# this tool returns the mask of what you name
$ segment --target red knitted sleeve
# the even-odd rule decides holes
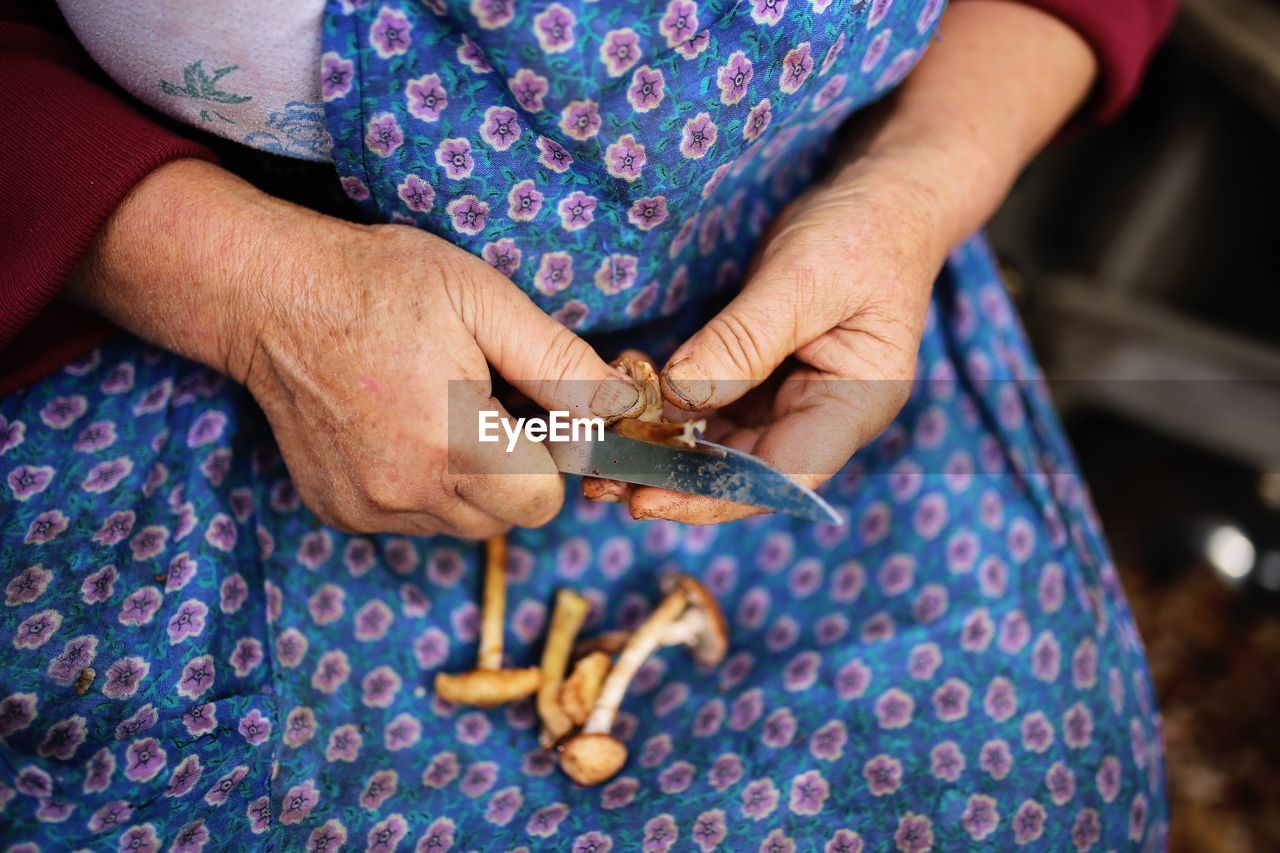
[[[49,304],[102,225],[133,186],[158,165],[180,158],[214,159],[210,150],[167,129],[116,91],[63,27],[52,2],[0,0],[0,121],[0,184],[4,187],[0,213],[0,394],[20,385],[102,340],[108,327]]]

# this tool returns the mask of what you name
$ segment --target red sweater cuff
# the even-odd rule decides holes
[[[41,27],[0,19],[0,67],[6,84],[0,88],[0,139],[4,140],[0,163],[5,199],[0,215],[0,348],[9,343],[53,298],[102,226],[133,186],[159,165],[181,158],[215,159],[209,150],[166,129],[111,90],[76,46]]]
[[[1099,65],[1099,77],[1093,93],[1077,120],[1089,123],[1105,123],[1115,118],[1133,98],[1152,54],[1171,26],[1176,9],[1177,0],[1018,0],[1055,16],[1079,33],[1093,49]]]

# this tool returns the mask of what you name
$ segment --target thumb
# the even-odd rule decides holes
[[[507,280],[495,275],[474,283],[475,306],[463,318],[482,353],[495,370],[520,391],[546,409],[568,411],[574,417],[600,417],[609,420],[636,415],[645,405],[638,386],[603,360],[587,342],[538,308],[525,294]]]
[[[673,353],[661,375],[664,397],[674,405],[686,410],[709,411],[728,405],[768,378],[785,359],[841,322],[843,306],[830,296],[838,290],[811,265],[791,262],[776,256],[765,260],[751,276],[741,294]]]

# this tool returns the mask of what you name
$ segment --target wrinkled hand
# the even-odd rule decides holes
[[[563,503],[563,482],[544,446],[523,438],[510,454],[505,445],[456,440],[462,435],[473,440],[479,410],[506,411],[492,395],[489,365],[544,408],[607,417],[624,412],[639,399],[635,388],[620,378],[585,342],[540,310],[508,280],[478,258],[425,232],[398,226],[378,226],[346,249],[334,278],[282,296],[257,329],[245,381],[265,412],[302,499],[325,522],[345,529],[486,537],[515,525],[538,526],[553,518]],[[456,431],[450,444],[450,418]]]
[[[868,161],[849,166],[827,183],[815,187],[782,212],[763,239],[740,295],[673,354],[661,375],[664,396],[671,405],[689,411],[715,411],[708,436],[758,456],[811,488],[832,477],[859,448],[888,426],[908,397],[932,286],[945,258],[947,240],[933,221],[929,191],[893,165]],[[636,518],[663,518],[693,523],[720,523],[760,512],[753,508],[646,487],[628,490],[631,512]]]

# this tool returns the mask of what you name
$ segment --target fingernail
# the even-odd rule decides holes
[[[692,409],[701,409],[711,400],[716,387],[714,382],[706,377],[696,363],[685,358],[668,366],[662,373],[662,379],[673,393]]]
[[[638,407],[640,400],[640,391],[632,382],[625,380],[605,380],[599,384],[591,399],[589,406],[592,414],[604,418],[612,418],[627,414]]]

